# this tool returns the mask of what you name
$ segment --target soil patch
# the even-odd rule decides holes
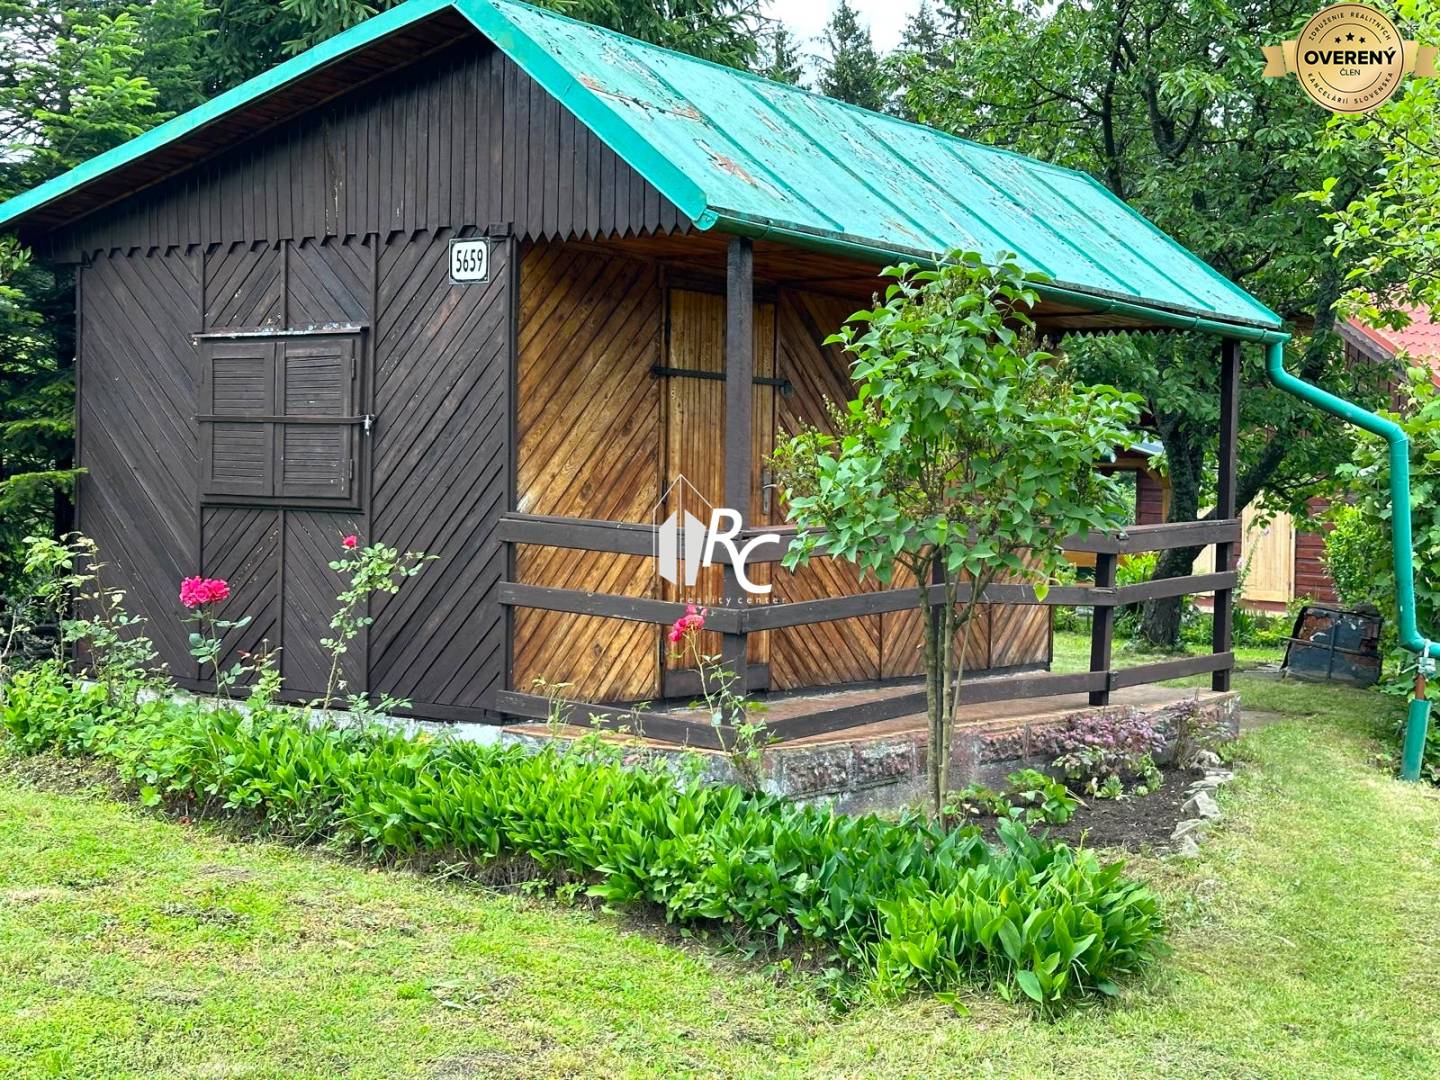
[[[1144,796],[1129,796],[1119,799],[1084,798],[1069,821],[1062,825],[1040,825],[1032,827],[1032,832],[1074,844],[1082,841],[1088,847],[1125,849],[1131,851],[1171,847],[1173,830],[1178,822],[1187,816],[1181,808],[1189,798],[1188,786],[1204,775],[1199,770],[1162,769],[1163,783],[1158,789]],[[981,825],[988,837],[996,838],[994,817],[971,819]]]

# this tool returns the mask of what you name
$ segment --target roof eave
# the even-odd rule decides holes
[[[415,0],[371,17],[194,108],[88,160],[34,188],[0,204],[0,228],[18,228],[19,220],[114,170],[184,137],[240,107],[279,89],[383,37],[446,8],[458,7],[453,0]]]
[[[1168,329],[1189,330],[1210,335],[1234,337],[1262,343],[1287,340],[1291,336],[1281,329],[1282,319],[1273,313],[1271,322],[1190,310],[1159,304],[1145,298],[1109,294],[1059,281],[1032,282],[1032,287],[1044,298],[1075,305],[1097,314],[1116,314]],[[709,207],[700,228],[713,228],[754,238],[778,240],[808,249],[880,263],[901,259],[934,265],[942,253],[921,251],[872,239],[804,229],[782,223],[756,219],[734,211]]]

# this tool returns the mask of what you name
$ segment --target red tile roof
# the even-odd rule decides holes
[[[1348,322],[1351,327],[1368,338],[1392,356],[1401,351],[1405,351],[1414,363],[1426,362],[1433,368],[1440,370],[1440,322],[1431,321],[1440,313],[1432,313],[1430,309],[1421,306],[1405,309],[1411,318],[1410,324],[1401,330],[1377,329],[1360,323],[1353,319]]]

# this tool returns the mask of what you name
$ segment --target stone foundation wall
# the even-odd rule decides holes
[[[919,728],[913,731],[848,738],[841,732],[823,742],[773,746],[765,752],[765,790],[801,801],[832,800],[839,811],[850,813],[893,810],[925,804],[927,735]],[[1050,762],[1036,752],[1045,732],[1064,726],[1075,716],[1141,714],[1151,718],[1173,743],[1174,718],[1189,698],[1154,706],[1114,705],[965,725],[955,730],[950,779],[956,789],[972,782],[1000,788],[1009,773],[1025,766],[1044,767]],[[1206,694],[1200,698],[1200,714],[1209,722],[1218,722],[1232,737],[1238,733],[1239,694]],[[700,755],[705,762],[704,776],[717,783],[736,779],[729,761],[722,754],[707,752]],[[553,736],[541,725],[529,725],[520,729],[508,729],[504,737],[534,744]],[[660,758],[679,757],[696,752],[652,746],[648,751]]]

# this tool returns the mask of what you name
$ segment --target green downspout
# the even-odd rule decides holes
[[[1270,380],[1282,389],[1351,424],[1385,439],[1389,445],[1390,491],[1392,506],[1392,552],[1401,646],[1419,657],[1416,698],[1411,703],[1402,752],[1402,779],[1418,781],[1429,722],[1430,703],[1425,696],[1425,677],[1434,671],[1434,661],[1440,657],[1440,644],[1423,636],[1418,628],[1415,598],[1410,486],[1409,440],[1402,428],[1397,424],[1291,375],[1283,367],[1283,341],[1266,345],[1266,367]]]
[[[1111,312],[1185,330],[1259,343],[1265,347],[1267,374],[1278,387],[1347,422],[1386,439],[1390,452],[1390,482],[1393,511],[1392,543],[1401,646],[1420,657],[1415,699],[1411,703],[1402,752],[1402,779],[1418,781],[1428,727],[1430,704],[1425,695],[1425,683],[1440,655],[1440,644],[1423,637],[1418,630],[1415,602],[1408,438],[1398,425],[1285,372],[1283,365],[1284,345],[1291,335],[1280,331],[1213,320],[1138,304],[1117,298],[1102,298],[1048,282],[1032,286],[1045,298],[1076,303],[1092,311]],[[717,226],[755,239],[772,238],[814,249],[873,261],[892,261],[896,253],[847,237],[790,228],[720,211],[709,213],[701,228]],[[927,262],[930,258],[916,251],[917,261]]]

